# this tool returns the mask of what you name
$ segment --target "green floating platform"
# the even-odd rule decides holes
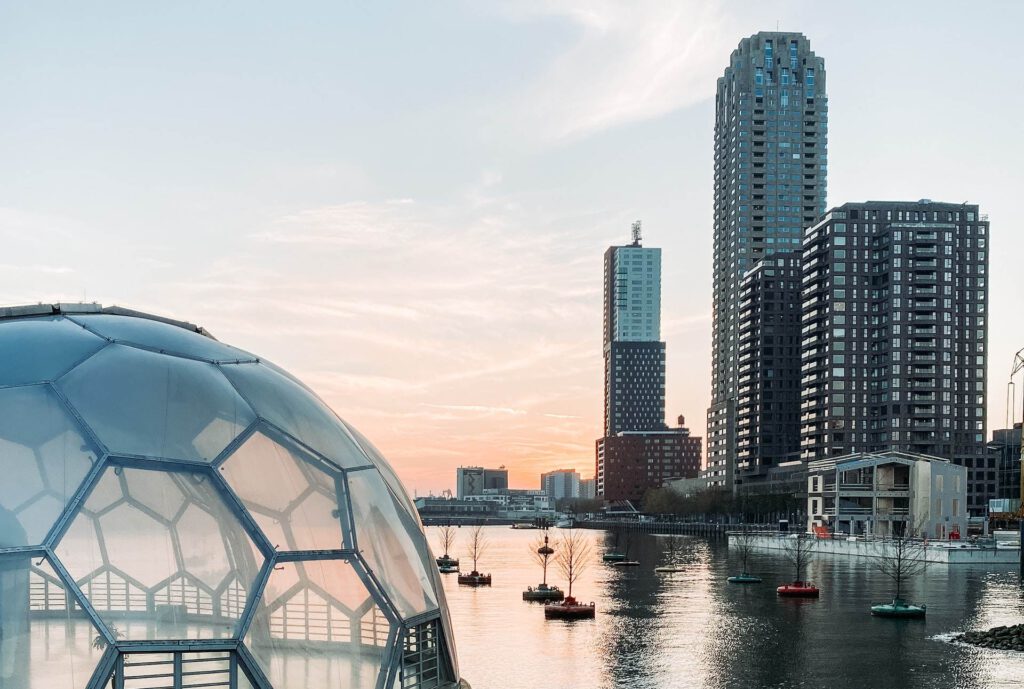
[[[762,579],[759,577],[745,573],[741,573],[743,574],[728,577],[727,581],[730,583],[744,584],[757,583],[761,583]]]
[[[920,606],[909,604],[899,599],[895,599],[890,603],[874,605],[870,609],[873,616],[908,619],[921,618],[925,617],[926,613],[926,606]]]
[[[612,552],[608,552],[603,555],[603,561],[608,562],[620,562],[626,560],[626,556],[624,553]]]

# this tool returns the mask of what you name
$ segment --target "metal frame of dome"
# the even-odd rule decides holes
[[[335,416],[363,460],[350,466],[328,455],[267,417],[222,367],[261,363],[283,379],[301,386],[277,368],[239,350],[240,358],[218,360],[168,351],[103,335],[87,325],[90,315],[135,317],[174,326],[219,342],[200,326],[117,307],[104,308],[97,304],[43,304],[31,306],[0,308],[0,329],[10,321],[64,318],[107,341],[52,378],[8,386],[0,379],[0,393],[19,388],[41,389],[55,398],[95,458],[75,491],[65,497],[60,513],[39,543],[0,546],[0,575],[6,564],[30,557],[28,574],[42,577],[44,588],[52,584],[63,589],[67,614],[81,611],[97,634],[96,648],[104,647],[101,658],[84,689],[125,688],[125,657],[168,655],[175,686],[181,686],[185,663],[221,652],[227,662],[225,688],[286,689],[300,684],[273,685],[246,640],[256,617],[264,611],[266,589],[276,571],[290,563],[328,563],[350,567],[370,597],[366,600],[386,618],[389,628],[374,689],[446,687],[459,685],[459,673],[441,582],[433,567],[426,566],[418,582],[430,584],[434,604],[422,611],[403,602],[385,575],[360,537],[350,481],[369,476],[379,477],[384,501],[389,503],[403,533],[423,532],[417,516],[408,512],[408,501],[391,470],[372,446],[368,448]],[[80,584],[91,584],[96,572],[75,576],[60,553],[63,541],[75,522],[86,515],[90,498],[108,472],[119,480],[123,493],[113,504],[130,503],[126,472],[155,472],[174,476],[200,478],[230,516],[264,561],[244,592],[244,606],[234,623],[231,635],[225,638],[122,638]],[[62,382],[100,352],[118,345],[214,365],[252,412],[252,418],[213,458],[168,457],[108,447],[106,435],[86,420]],[[311,466],[298,469],[329,477],[320,493],[327,493],[333,480],[338,508],[332,512],[342,537],[337,548],[282,549],[271,541],[225,472],[225,466],[250,440],[265,435],[280,446],[294,448]],[[147,616],[157,614],[150,607],[159,586],[171,587],[176,576],[191,576],[185,568],[174,572],[172,577],[147,587],[113,566],[102,542],[103,573],[122,577],[126,597],[132,586],[145,592]],[[433,560],[424,537],[413,549],[429,561]],[[36,570],[46,562],[57,580]],[[196,503],[186,498],[186,507],[179,507],[178,519]],[[101,542],[104,531],[94,524],[93,528]],[[143,619],[146,625],[158,624],[153,616]],[[197,508],[210,516],[206,506]]]

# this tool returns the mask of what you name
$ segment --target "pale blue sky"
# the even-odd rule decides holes
[[[713,101],[715,82],[740,38],[764,29],[802,30],[826,62],[830,102],[829,205],[865,199],[919,199],[978,202],[993,222],[989,428],[1005,423],[1005,383],[1014,351],[1024,345],[1018,302],[1024,292],[1021,187],[1022,60],[1017,45],[1024,8],[1020,3],[622,2],[567,1],[518,3],[0,2],[0,303],[87,298],[189,319],[296,372],[391,455],[408,484],[421,492],[451,485],[455,465],[508,462],[524,486],[543,469],[573,465],[590,473],[601,422],[601,255],[607,244],[626,240],[630,221],[643,218],[647,244],[664,247],[663,333],[668,341],[668,408],[703,436],[709,385]]]

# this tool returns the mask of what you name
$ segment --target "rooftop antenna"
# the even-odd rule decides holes
[[[640,246],[641,242],[641,221],[637,219],[632,225],[631,233],[634,246]]]

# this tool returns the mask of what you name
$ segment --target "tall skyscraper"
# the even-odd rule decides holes
[[[802,257],[802,339],[801,456],[808,461],[856,452],[899,450],[941,457],[968,467],[968,507],[973,515],[983,515],[988,499],[995,496],[995,476],[989,481],[985,455],[989,222],[974,205],[925,201],[848,203],[833,209],[806,231]]]
[[[611,436],[623,431],[665,429],[665,345],[660,339],[661,249],[641,246],[640,221],[633,225],[632,244],[610,247],[604,254],[604,327],[605,397],[604,436]]]
[[[802,231],[826,210],[827,104],[824,61],[811,51],[809,42],[801,33],[761,32],[740,42],[717,85],[715,134],[713,286],[712,400],[708,412],[708,444],[707,475],[710,486],[732,489],[736,465],[735,441],[737,384],[739,287],[743,276],[760,259],[778,251],[791,251],[801,246]]]

